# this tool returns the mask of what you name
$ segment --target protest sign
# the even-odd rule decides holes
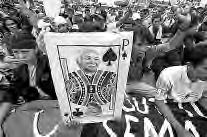
[[[123,103],[130,61],[132,46],[133,32],[124,32],[118,33],[106,32],[100,33],[75,33],[69,34],[47,33],[44,39],[50,63],[51,71],[55,88],[60,106],[61,112],[64,122],[68,122],[74,120],[84,123],[88,123],[101,122],[105,120],[110,120],[121,117]]]

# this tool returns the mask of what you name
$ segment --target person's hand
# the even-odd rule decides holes
[[[66,124],[62,121],[63,122],[59,123],[58,132],[56,132],[57,134],[57,136],[67,136],[80,137],[82,131],[82,127],[80,123],[75,121],[69,122],[71,123]]]
[[[5,58],[4,56],[4,61],[5,63],[18,64],[23,64],[25,62],[22,60],[17,59],[13,56],[6,56]]]
[[[188,131],[184,129],[182,129],[178,131],[177,134],[178,137],[195,137],[193,134]]]
[[[72,120],[74,121],[72,121],[68,123],[67,122],[67,127],[78,127],[82,125],[80,122],[76,121]]]
[[[40,95],[39,99],[42,100],[52,100],[52,98],[48,95]]]

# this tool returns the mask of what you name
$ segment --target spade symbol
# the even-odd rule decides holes
[[[77,111],[73,112],[73,115],[78,117],[84,114],[82,113],[84,112],[79,111],[80,109],[81,108],[76,108],[76,110]]]
[[[125,60],[127,56],[126,52],[125,51],[122,55],[123,59]]]
[[[107,66],[111,66],[111,64],[112,66],[111,61],[116,61],[117,60],[117,56],[113,50],[111,49],[113,48],[109,48],[107,52],[104,54],[103,59],[104,62],[108,62]]]

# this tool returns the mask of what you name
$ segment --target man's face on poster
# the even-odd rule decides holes
[[[90,50],[92,51],[87,51],[82,54],[80,58],[80,63],[79,63],[82,69],[86,72],[91,73],[96,72],[98,68],[101,61],[99,54],[95,51]]]

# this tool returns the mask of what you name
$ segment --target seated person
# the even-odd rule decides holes
[[[14,70],[14,74],[16,78],[14,82],[15,87],[18,87],[18,89],[26,89],[30,87],[35,87],[41,97],[49,96],[53,98],[57,98],[56,97],[51,76],[47,56],[43,55],[39,52],[37,48],[37,44],[35,40],[25,39],[27,40],[22,40],[21,37],[17,37],[13,44],[11,46],[12,51],[14,56],[13,55],[13,60],[16,61],[19,66],[15,69]]]
[[[186,59],[188,61],[187,65],[183,66],[176,66],[167,68],[162,71],[156,83],[156,86],[158,94],[155,98],[155,102],[163,116],[167,118],[167,119],[172,125],[176,132],[178,137],[193,137],[192,133],[191,133],[185,129],[183,124],[188,120],[192,121],[193,125],[195,125],[197,130],[201,136],[206,136],[206,117],[203,116],[207,114],[207,109],[206,105],[207,101],[206,99],[207,83],[206,85],[207,77],[207,72],[206,68],[207,64],[207,49],[204,45],[199,47],[195,47],[191,52]]]
[[[11,45],[11,49],[13,53],[13,56],[5,57],[3,61],[12,64],[16,64],[16,66],[11,72],[9,75],[5,75],[6,80],[10,83],[7,85],[3,84],[0,89],[1,89],[1,97],[0,118],[0,123],[2,124],[9,111],[12,104],[22,103],[27,102],[34,100],[43,99],[47,98],[56,99],[56,96],[52,80],[48,63],[47,57],[38,53],[36,41],[32,39],[20,40],[22,39],[17,37],[16,41]],[[1,131],[0,133],[0,137],[1,137]]]
[[[152,34],[156,45],[159,44],[163,43],[162,42],[161,39],[163,36],[163,27],[161,25],[161,15],[157,14],[155,15],[153,15],[152,18],[152,26],[149,27],[149,29],[151,33]]]

